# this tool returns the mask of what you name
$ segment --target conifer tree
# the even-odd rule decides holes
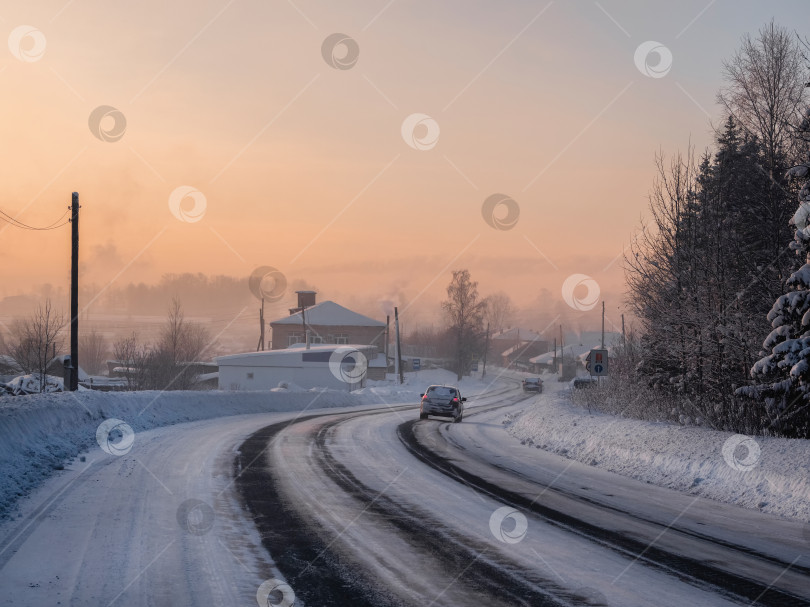
[[[736,393],[762,400],[765,404],[771,431],[790,436],[810,436],[810,159],[804,163],[793,167],[787,173],[788,177],[805,180],[798,193],[799,207],[790,221],[795,231],[791,247],[805,263],[786,280],[786,293],[778,297],[767,316],[773,329],[763,343],[763,349],[769,353],[754,364],[750,374],[759,384],[738,389]],[[810,140],[810,110],[799,127],[799,139]]]

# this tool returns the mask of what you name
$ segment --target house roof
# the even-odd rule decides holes
[[[61,372],[63,368],[65,360],[70,356],[66,354],[62,354],[50,360],[46,368],[53,374],[54,374],[52,369],[51,371],[51,367],[56,364],[57,366],[56,371]],[[80,365],[78,367],[78,375],[79,381],[85,381],[90,377]]]
[[[319,326],[359,326],[384,327],[385,323],[373,319],[350,310],[332,301],[324,301],[314,306],[306,309],[306,321],[308,325]],[[271,322],[270,325],[302,325],[301,313],[299,312]]]
[[[296,344],[295,346],[283,349],[241,353],[227,355],[216,357],[215,361],[220,368],[226,366],[277,367],[295,367],[300,366],[304,355],[322,359],[320,362],[329,362],[336,352],[344,354],[354,351],[358,351],[368,358],[374,358],[376,347],[368,345],[336,345],[332,344],[324,345],[313,345],[308,348],[303,344]]]
[[[569,360],[580,357],[581,355],[586,354],[593,348],[598,348],[599,344],[592,346],[585,346],[581,344],[570,344],[563,347],[562,357]],[[535,364],[550,364],[554,359],[555,353],[552,351],[534,357],[529,359],[529,362]],[[557,351],[557,357],[561,356],[559,347]]]
[[[491,336],[491,339],[504,340],[509,339],[514,340],[519,339],[522,341],[535,341],[544,339],[542,336],[530,330],[517,327],[504,330]]]

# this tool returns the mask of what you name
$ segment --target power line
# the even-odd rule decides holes
[[[60,228],[70,223],[70,220],[63,221],[66,216],[70,213],[69,207],[62,216],[54,222],[49,225],[42,227],[31,226],[21,221],[6,213],[0,209],[0,218],[13,226],[18,228],[36,231],[46,231]]]

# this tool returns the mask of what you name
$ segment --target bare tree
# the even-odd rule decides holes
[[[146,377],[148,369],[148,363],[150,356],[150,349],[146,346],[139,343],[136,333],[132,333],[129,337],[123,338],[116,341],[113,345],[113,357],[118,363],[127,382],[127,386],[129,390],[134,390],[144,388],[146,384]]]
[[[484,319],[489,325],[491,334],[498,333],[510,325],[515,313],[514,305],[509,295],[501,291],[489,296],[485,299],[486,305]]]
[[[180,302],[177,298],[173,298],[157,347],[151,351],[148,365],[150,372],[150,387],[157,389],[188,389],[193,386],[195,378],[188,364],[199,360],[212,345],[209,333],[203,325],[186,321]]]
[[[79,358],[83,367],[89,374],[96,375],[103,373],[106,361],[109,351],[108,343],[105,337],[94,329],[87,333],[82,333],[79,338]]]
[[[208,347],[211,341],[210,336],[206,328],[201,325],[187,321],[183,312],[181,303],[177,298],[173,298],[168,314],[166,323],[161,333],[159,344],[159,348],[166,353],[176,363],[196,361]]]
[[[455,363],[457,376],[459,381],[469,368],[473,354],[480,348],[483,320],[486,304],[479,296],[477,288],[477,282],[470,281],[470,274],[468,270],[452,271],[453,277],[447,288],[448,299],[442,302],[442,307],[448,317],[448,327],[456,342],[456,359]]]
[[[724,107],[748,133],[759,138],[765,148],[767,167],[772,178],[779,164],[780,155],[794,156],[794,127],[801,118],[808,71],[803,61],[800,43],[789,31],[771,22],[759,31],[755,40],[749,33],[743,36],[741,46],[730,60],[724,63],[726,85],[718,94],[718,100]]]
[[[44,304],[39,305],[36,310],[30,317],[16,320],[11,327],[8,349],[9,353],[26,373],[39,375],[40,390],[44,390],[46,382],[46,369],[56,351],[61,349],[63,345],[61,333],[66,324],[64,313],[53,310],[50,299],[46,299]]]

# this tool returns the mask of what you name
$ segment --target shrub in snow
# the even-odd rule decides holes
[[[49,375],[42,376],[37,373],[15,377],[7,385],[13,394],[18,395],[36,394],[41,392],[46,393],[59,392],[63,391],[63,382],[62,378]]]
[[[795,228],[794,240],[790,246],[799,255],[804,255],[805,264],[790,276],[786,282],[786,292],[776,300],[767,317],[773,329],[763,343],[763,349],[769,353],[754,364],[750,373],[758,384],[739,388],[737,394],[754,398],[764,401],[771,431],[790,436],[810,436],[810,161],[789,169],[788,176],[805,180],[798,194],[799,206],[790,222]],[[800,134],[805,141],[810,141],[810,109],[799,127]]]

